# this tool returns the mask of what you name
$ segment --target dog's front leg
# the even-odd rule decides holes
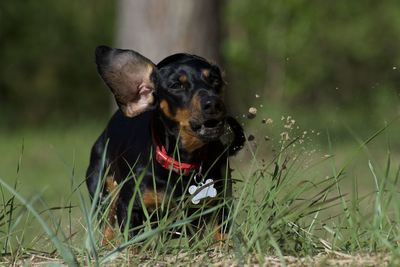
[[[110,243],[109,242],[115,238],[115,228],[117,209],[117,204],[120,190],[117,183],[112,176],[107,176],[106,181],[106,191],[110,194],[111,198],[111,200],[110,209],[109,209],[106,223],[104,227],[102,245],[106,245]]]

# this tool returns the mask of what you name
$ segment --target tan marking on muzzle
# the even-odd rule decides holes
[[[160,108],[165,115],[170,119],[178,123],[180,131],[180,140],[184,149],[190,153],[191,153],[204,145],[204,143],[190,127],[190,120],[195,117],[200,116],[201,112],[200,105],[200,99],[196,94],[192,99],[191,103],[189,108],[181,108],[177,109],[175,115],[171,112],[168,102],[165,100],[161,100],[160,104]]]

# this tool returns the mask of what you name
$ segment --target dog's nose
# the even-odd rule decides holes
[[[224,106],[222,101],[219,97],[213,96],[209,96],[202,99],[201,104],[202,110],[204,113],[205,114],[215,116],[221,115],[224,111]]]

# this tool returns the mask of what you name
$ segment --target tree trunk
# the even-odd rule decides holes
[[[130,48],[141,53],[150,59],[157,63],[167,56],[176,53],[185,52],[199,55],[216,62],[220,62],[219,49],[220,26],[219,19],[219,1],[211,0],[132,0],[120,0],[118,10],[119,13],[117,27],[117,46],[121,47]]]

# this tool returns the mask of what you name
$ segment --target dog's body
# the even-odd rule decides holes
[[[220,197],[229,197],[231,193],[231,178],[228,171],[227,159],[241,148],[245,139],[240,125],[232,118],[227,116],[221,96],[223,83],[218,67],[197,56],[185,54],[177,54],[166,58],[156,66],[150,61],[134,51],[109,48],[101,45],[96,51],[96,61],[100,75],[113,92],[120,108],[114,115],[106,128],[93,146],[87,174],[87,185],[92,199],[102,178],[107,175],[110,181],[123,185],[114,200],[117,219],[120,227],[126,227],[129,203],[134,195],[131,218],[128,226],[131,230],[141,225],[146,220],[144,209],[153,212],[163,203],[189,195],[188,187],[199,182],[192,177],[206,174],[207,178],[212,178],[216,189]],[[228,125],[233,133],[233,141],[225,145],[219,138],[227,129]],[[107,184],[101,189],[103,197],[111,191]],[[221,214],[219,221],[224,221]],[[139,187],[139,193],[134,192]]]

